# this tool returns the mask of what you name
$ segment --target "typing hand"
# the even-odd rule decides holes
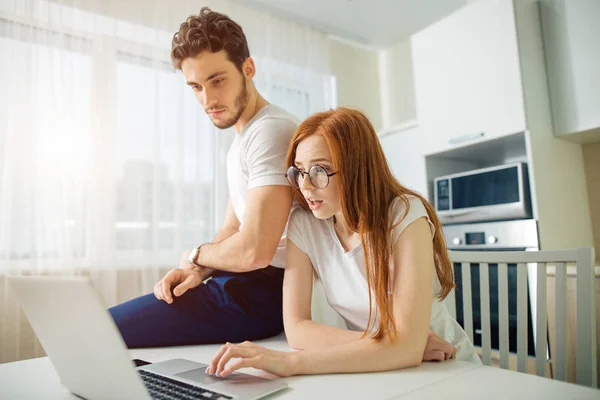
[[[439,336],[433,331],[429,331],[428,338],[425,350],[423,354],[422,361],[442,361],[455,358],[456,354],[456,347],[451,344],[447,342]]]
[[[212,359],[206,370],[206,373],[224,377],[241,368],[251,367],[263,370],[282,377],[294,375],[295,360],[296,352],[284,352],[271,350],[250,342],[246,342],[239,344],[235,344],[227,343],[221,347]],[[232,358],[237,358],[237,360],[227,365]]]

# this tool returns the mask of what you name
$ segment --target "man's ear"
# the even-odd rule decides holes
[[[252,58],[250,57],[249,57],[243,62],[242,67],[242,71],[245,78],[250,80],[254,78],[256,71],[254,62]]]

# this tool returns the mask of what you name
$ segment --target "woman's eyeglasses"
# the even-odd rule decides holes
[[[329,178],[334,175],[336,175],[337,172],[329,173],[322,167],[318,165],[315,165],[310,168],[308,172],[300,171],[297,167],[293,166],[289,167],[287,171],[286,176],[291,185],[296,188],[300,188],[300,177],[305,180],[305,176],[308,175],[310,181],[313,186],[319,189],[325,189],[329,184]]]

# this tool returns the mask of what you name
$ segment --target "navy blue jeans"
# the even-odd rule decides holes
[[[233,342],[262,339],[276,335],[283,331],[282,300],[283,269],[270,266],[262,269],[245,273],[232,273],[217,271],[211,279],[179,297],[173,296],[173,301],[170,305],[150,294],[139,297],[111,308],[109,310],[128,348],[153,347]]]

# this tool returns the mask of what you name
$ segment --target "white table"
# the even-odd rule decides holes
[[[290,388],[268,396],[269,400],[278,399],[287,400],[298,399],[309,400],[337,398],[346,400],[355,399],[465,399],[518,399],[526,397],[532,399],[600,399],[600,391],[529,375],[457,361],[448,361],[441,363],[424,363],[418,368],[376,373],[284,377]],[[45,357],[36,359],[4,364],[0,364],[0,399],[78,399],[63,387],[49,359]],[[149,349],[130,350],[131,357],[156,362],[173,358],[184,358],[208,364],[219,345],[205,345]],[[290,350],[282,335],[259,343],[275,350]],[[252,369],[245,369],[241,371],[261,376],[273,377],[264,372]]]

